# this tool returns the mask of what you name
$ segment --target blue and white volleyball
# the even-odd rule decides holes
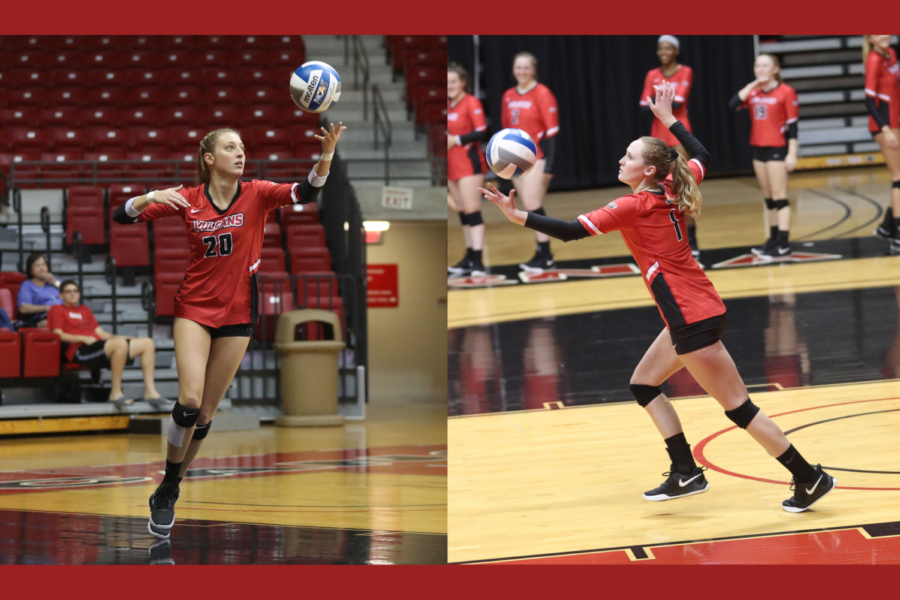
[[[535,142],[527,133],[519,129],[504,129],[493,136],[487,145],[487,162],[492,171],[503,179],[517,179],[527,174],[535,164],[537,151]]]
[[[341,93],[341,80],[336,70],[324,62],[310,61],[297,68],[291,75],[290,88],[291,97],[300,109],[307,112],[316,113],[324,112],[339,101]]]

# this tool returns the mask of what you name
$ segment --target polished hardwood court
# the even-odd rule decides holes
[[[175,525],[169,544],[158,544],[147,532],[148,498],[162,478],[166,439],[161,435],[117,433],[0,438],[0,564],[164,564],[170,560],[184,564],[432,564],[446,562],[446,424],[444,407],[439,402],[405,402],[371,404],[366,420],[339,427],[305,428],[263,427],[257,430],[212,432],[181,485]]]

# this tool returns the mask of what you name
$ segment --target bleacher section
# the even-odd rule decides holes
[[[865,105],[862,36],[760,36],[759,51],[779,56],[783,80],[797,91],[800,108],[800,119],[798,123],[799,155],[798,168],[816,168],[878,163],[883,162],[879,148],[868,132],[868,116]],[[897,44],[897,36],[892,36],[892,44]]]

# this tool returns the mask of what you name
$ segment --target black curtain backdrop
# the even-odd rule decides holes
[[[555,173],[550,190],[576,190],[617,184],[618,161],[631,141],[650,132],[650,119],[640,116],[639,98],[647,71],[659,66],[656,50],[658,36],[480,36],[480,50],[482,94],[491,134],[500,129],[500,103],[503,92],[515,84],[512,74],[513,57],[519,51],[529,51],[538,59],[538,77],[556,96],[559,105],[560,125]],[[745,113],[730,111],[727,105],[730,98],[753,77],[754,46],[752,36],[678,36],[681,44],[679,61],[694,69],[694,85],[689,102],[689,115],[694,133],[712,154],[711,173],[727,173],[752,170],[749,142],[749,120]],[[471,68],[474,57],[472,36],[450,36],[449,58]]]

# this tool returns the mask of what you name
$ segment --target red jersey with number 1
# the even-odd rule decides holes
[[[900,87],[898,87],[898,62],[894,48],[889,48],[889,58],[885,58],[875,50],[870,51],[865,64],[865,93],[874,99],[875,105],[882,111],[882,106],[887,105],[886,116],[891,128],[900,128]],[[879,132],[880,128],[874,118],[869,116],[869,131],[875,133]]]
[[[516,87],[511,88],[504,93],[501,103],[501,123],[503,128],[514,128],[524,130],[534,141],[538,146],[537,159],[541,159],[544,155],[539,145],[542,140],[557,135],[559,131],[558,108],[555,96],[545,85],[538,83],[535,87],[523,94],[518,92]]]
[[[693,83],[693,73],[690,67],[683,65],[679,65],[675,72],[669,78],[664,75],[661,67],[649,71],[645,79],[644,87],[640,101],[640,106],[647,106],[646,97],[655,98],[656,93],[654,86],[660,85],[667,80],[672,86],[675,92],[674,103],[680,103],[679,108],[673,110],[673,116],[682,123],[690,133],[692,129],[688,117],[687,105]],[[654,118],[650,135],[663,141],[670,147],[680,144],[675,137],[662,123],[659,119]]]
[[[600,209],[578,217],[579,221],[592,236],[620,230],[625,242],[641,271],[645,284],[653,297],[668,328],[693,323],[725,313],[725,307],[715,289],[692,255],[686,232],[685,216],[673,201],[671,175],[659,184],[659,191],[646,190],[619,198]],[[698,160],[688,162],[698,184],[703,180],[704,168]]]
[[[750,145],[758,147],[779,147],[788,145],[784,134],[788,125],[797,121],[799,116],[799,108],[797,95],[794,89],[784,83],[780,83],[775,87],[767,92],[757,88],[753,89],[745,102],[740,105],[738,110],[750,107],[751,127]]]
[[[299,184],[277,184],[267,181],[253,180],[249,182],[238,182],[237,193],[226,210],[221,210],[214,205],[208,191],[208,185],[184,189],[179,192],[190,204],[190,208],[180,208],[159,204],[150,205],[138,217],[138,221],[148,221],[176,215],[184,219],[190,246],[190,262],[184,280],[176,294],[174,316],[191,320],[206,326],[215,328],[232,324],[255,323],[257,315],[256,273],[259,268],[265,225],[269,211],[281,206],[302,202],[298,196]]]

